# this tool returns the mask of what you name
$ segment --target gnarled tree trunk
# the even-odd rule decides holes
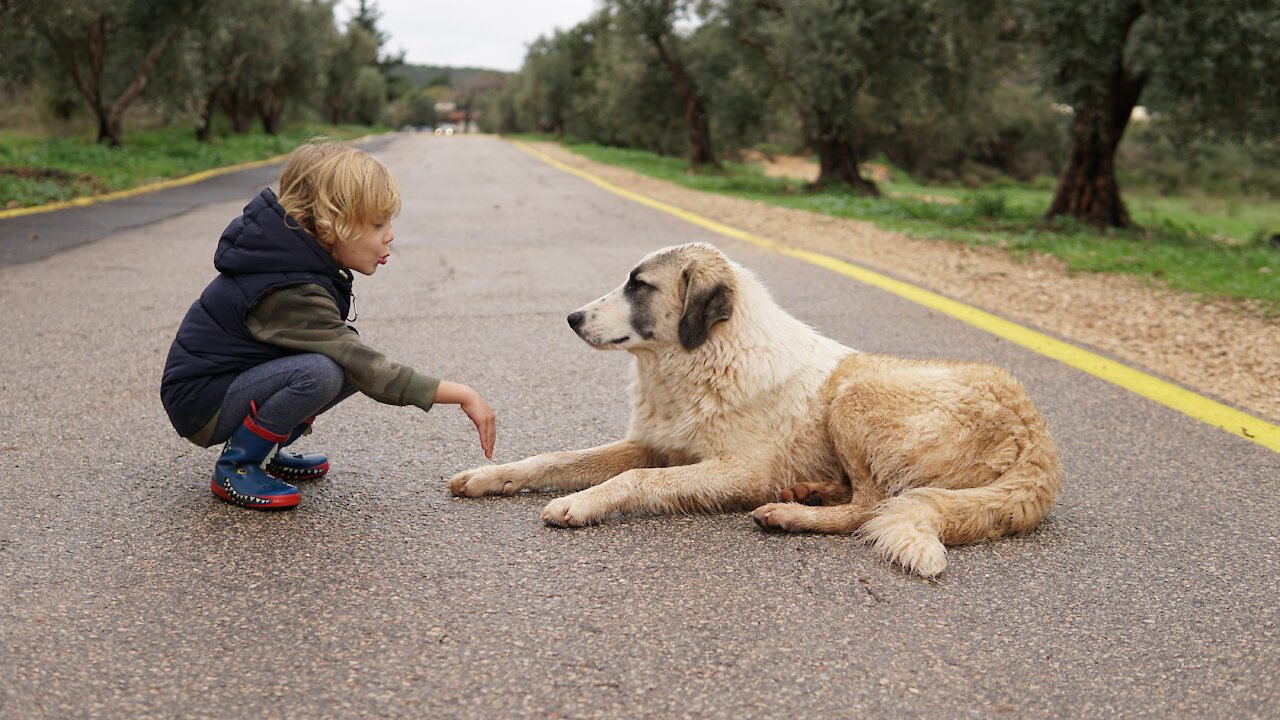
[[[1129,227],[1133,224],[1121,198],[1120,191],[1115,175],[1115,154],[1146,81],[1146,75],[1130,75],[1124,68],[1122,47],[1103,94],[1093,103],[1074,109],[1075,114],[1070,131],[1071,149],[1067,164],[1060,177],[1053,201],[1045,217],[1069,215],[1096,227]],[[1134,3],[1126,20],[1125,35],[1143,11],[1141,5]]]
[[[223,112],[228,118],[231,124],[232,131],[238,134],[244,134],[250,132],[253,123],[255,107],[246,90],[242,87],[233,87],[224,92],[221,99]]]
[[[859,145],[848,128],[836,126],[825,113],[817,112],[817,135],[811,140],[815,150],[819,154],[820,171],[818,179],[813,183],[813,187],[820,188],[839,183],[848,184],[859,194],[871,196],[880,196],[879,190],[874,183],[862,177],[859,170],[859,165],[865,153]]]

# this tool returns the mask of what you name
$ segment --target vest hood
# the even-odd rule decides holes
[[[343,271],[317,240],[291,220],[286,225],[286,214],[270,187],[264,189],[245,206],[242,216],[232,221],[224,231],[219,241],[214,260],[215,268],[221,273],[232,276],[266,272],[309,272],[332,276],[341,283],[349,284],[351,276]]]

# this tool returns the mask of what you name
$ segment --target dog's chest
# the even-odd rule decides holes
[[[794,446],[813,433],[814,422],[822,411],[814,406],[819,400],[822,379],[815,374],[813,378],[797,375],[780,384],[751,394],[728,396],[709,384],[680,383],[676,384],[638,382],[633,389],[632,435],[657,447],[704,456],[720,454],[747,455],[768,455],[774,448]]]

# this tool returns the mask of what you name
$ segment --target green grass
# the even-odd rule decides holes
[[[95,143],[91,137],[59,138],[0,130],[0,209],[35,206],[82,196],[121,190],[214,168],[267,158],[286,153],[308,138],[321,135],[342,139],[352,139],[378,130],[359,126],[291,125],[274,136],[259,132],[214,138],[208,143],[198,143],[190,126],[126,132],[122,148],[112,148]]]
[[[1042,219],[1052,194],[1041,183],[1020,185],[1006,181],[976,190],[923,185],[904,179],[880,184],[885,197],[869,198],[838,189],[811,192],[799,181],[767,177],[758,167],[727,163],[722,171],[690,172],[684,159],[659,156],[648,152],[566,141],[565,148],[595,161],[624,167],[686,187],[839,217],[871,221],[880,227],[917,237],[942,239],[973,245],[996,245],[1022,258],[1039,252],[1060,258],[1070,271],[1119,273],[1139,276],[1160,285],[1206,297],[1243,301],[1270,316],[1280,315],[1280,250],[1268,244],[1267,237],[1280,230],[1280,202],[1247,203],[1203,199],[1126,196],[1127,206],[1142,229],[1099,231],[1068,218]],[[957,202],[949,204],[920,200],[921,195],[954,197]]]

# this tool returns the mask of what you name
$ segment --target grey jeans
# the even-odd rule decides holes
[[[288,435],[305,420],[323,413],[354,393],[355,388],[346,383],[344,369],[328,357],[313,353],[302,353],[267,362],[244,372],[234,380],[224,397],[219,418],[210,440],[210,446],[224,443],[250,412],[250,402],[256,403],[258,425],[274,433]]]

